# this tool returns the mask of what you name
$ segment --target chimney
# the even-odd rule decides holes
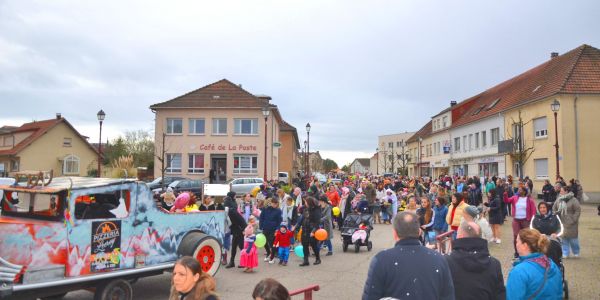
[[[456,105],[458,103],[455,101],[451,101],[450,104],[451,107]]]
[[[552,52],[551,55],[551,59],[558,57],[559,53],[557,52]]]
[[[62,118],[61,113],[56,113],[56,119],[61,119]]]

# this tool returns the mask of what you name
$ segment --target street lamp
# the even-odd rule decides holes
[[[560,107],[560,103],[556,98],[551,105],[551,110],[552,110],[554,114],[555,128],[555,148],[556,154],[555,152],[556,160],[556,178],[560,177],[559,164],[559,149],[558,136],[557,115],[558,110],[559,111]]]
[[[376,148],[376,159],[377,169],[376,167],[377,172],[376,175],[379,175],[379,148]]]
[[[102,152],[102,138],[101,140],[102,128],[103,121],[105,118],[105,114],[102,109],[97,113],[97,118],[99,122],[99,141],[98,150],[99,148],[98,155],[98,163],[97,178],[101,177],[101,172]]]
[[[265,134],[265,139],[264,148],[265,146],[264,153],[264,180],[266,185],[267,179],[267,120],[270,113],[270,111],[269,107],[263,107],[262,109],[262,113],[264,117],[265,123],[264,122]]]
[[[418,161],[418,177],[421,177],[421,170],[422,152],[422,142],[423,140],[420,136],[418,139],[419,144],[418,145],[418,156],[419,154]]]
[[[308,172],[307,174],[308,158],[307,146],[307,142],[305,139],[304,144],[304,154],[303,158],[304,162],[304,170],[303,168],[304,174],[305,179],[308,175]]]
[[[310,133],[311,127],[310,123],[307,123],[306,125],[307,137],[307,163],[308,161],[307,168],[307,175],[310,181],[311,176],[310,167]]]

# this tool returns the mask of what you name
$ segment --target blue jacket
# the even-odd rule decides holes
[[[433,227],[434,230],[438,230],[444,232],[448,230],[448,224],[446,221],[446,216],[448,212],[448,207],[444,205],[439,206],[441,207],[435,206],[432,207],[435,212]]]
[[[533,253],[529,255],[520,257],[513,265],[514,266],[508,277],[506,288],[507,294],[507,300],[528,299],[539,289],[544,280],[545,267],[549,266],[546,282],[541,290],[534,299],[562,299],[563,294],[562,275],[559,269],[555,263],[544,255],[540,253]]]
[[[277,230],[282,222],[282,212],[280,208],[267,207],[261,212],[259,220],[259,227],[261,230],[269,232]]]
[[[410,297],[410,299],[446,299],[451,300],[455,299],[453,283],[452,278],[448,264],[442,255],[435,251],[422,246],[417,238],[409,238],[398,241],[394,248],[383,250],[372,258],[362,296],[362,300],[373,300],[388,297],[403,299]]]

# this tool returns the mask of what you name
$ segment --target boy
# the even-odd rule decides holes
[[[291,240],[293,236],[293,232],[289,231],[286,224],[282,223],[279,229],[275,234],[274,243],[273,247],[279,247],[278,255],[280,259],[279,265],[287,266],[288,259],[289,257]]]

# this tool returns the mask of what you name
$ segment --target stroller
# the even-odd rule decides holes
[[[547,251],[547,255],[559,268],[561,272],[562,276],[564,299],[568,299],[569,297],[568,283],[565,277],[565,270],[564,265],[562,261],[562,256],[563,254],[560,240],[550,239],[550,244]]]
[[[349,245],[353,244],[355,252],[357,254],[360,250],[360,246],[366,246],[368,251],[371,251],[372,247],[372,243],[370,240],[370,232],[373,228],[373,220],[371,214],[358,214],[354,213],[346,216],[341,229],[341,235],[343,247],[343,252],[347,252]]]

